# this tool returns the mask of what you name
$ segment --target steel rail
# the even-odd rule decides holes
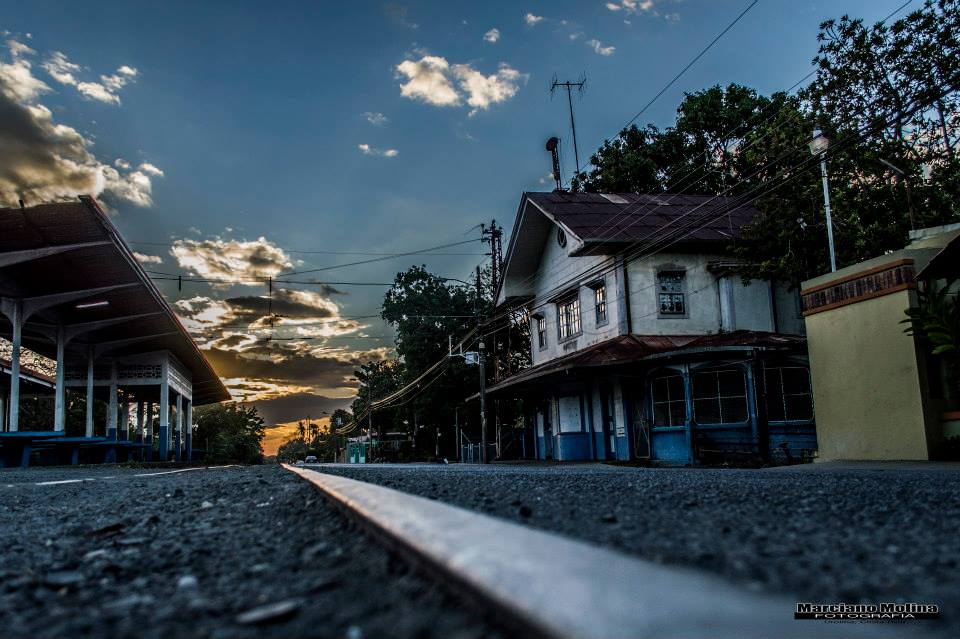
[[[748,591],[717,577],[685,568],[660,565],[572,539],[370,483],[284,464],[285,468],[311,483],[366,532],[452,590],[455,594],[519,636],[552,639],[704,638],[725,639],[893,636],[892,629],[876,625],[831,625],[815,621],[794,621],[795,600]],[[920,637],[924,630],[916,625],[910,631]]]

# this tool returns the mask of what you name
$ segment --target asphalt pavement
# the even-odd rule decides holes
[[[312,486],[277,466],[178,470],[111,467],[11,470],[0,471],[0,626],[4,639],[59,637],[215,638],[328,637],[359,639],[382,637],[477,639],[502,635],[471,610],[424,580],[398,557],[390,554],[357,531]]]
[[[782,593],[813,603],[871,603],[892,601],[940,604],[943,622],[926,622],[947,636],[960,636],[960,470],[940,467],[935,469],[829,468],[799,471],[620,467],[598,464],[570,465],[375,465],[323,465],[319,470],[379,484],[607,546],[665,564],[689,566],[713,572],[758,591]]]

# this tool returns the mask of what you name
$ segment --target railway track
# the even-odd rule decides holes
[[[285,464],[286,469],[312,484],[368,533],[464,599],[484,608],[488,616],[518,636],[551,639],[626,639],[634,637],[710,638],[873,637],[895,636],[895,628],[873,625],[834,625],[793,619],[794,601],[737,587],[718,577],[637,559],[589,544],[381,486]],[[910,626],[912,637],[924,636],[923,627]]]

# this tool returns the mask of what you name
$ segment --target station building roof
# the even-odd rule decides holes
[[[80,196],[79,201],[45,204],[23,208],[0,208],[0,296],[25,300],[50,298],[77,291],[79,296],[38,311],[28,318],[23,330],[23,345],[44,356],[55,358],[55,342],[50,336],[57,326],[84,326],[86,330],[69,343],[66,360],[85,361],[89,345],[108,349],[109,356],[120,357],[159,351],[170,351],[192,374],[194,404],[199,405],[229,400],[229,392],[96,200],[88,196]],[[0,313],[0,335],[10,336],[12,327],[7,317]]]

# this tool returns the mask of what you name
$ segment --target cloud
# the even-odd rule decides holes
[[[605,46],[596,38],[589,40],[585,43],[594,50],[598,54],[604,56],[611,56],[615,50],[615,46]]]
[[[162,264],[163,260],[161,256],[150,255],[144,254],[134,251],[134,257],[142,264]]]
[[[45,62],[41,65],[53,79],[62,84],[69,85],[76,85],[78,81],[73,74],[81,70],[80,66],[71,62],[67,59],[66,55],[58,51],[54,51]]]
[[[102,198],[106,205],[111,206],[122,200],[138,206],[152,206],[152,179],[145,167],[131,172],[129,163],[121,159],[116,160],[113,166],[100,162],[90,150],[94,143],[74,128],[56,121],[51,110],[38,102],[38,98],[51,90],[49,86],[34,76],[31,59],[37,52],[16,40],[8,40],[9,62],[0,60],[0,159],[0,205],[14,205],[20,197],[30,204],[62,200],[74,200],[78,194],[88,194]],[[53,69],[64,79],[76,70],[68,60],[52,57],[57,66]],[[161,177],[162,173],[152,173],[153,177]]]
[[[622,10],[629,13],[653,12],[655,3],[654,0],[619,0],[619,2],[606,2],[606,8],[611,11],[618,11]]]
[[[246,285],[263,285],[258,280],[274,277],[293,266],[290,255],[261,236],[255,240],[249,241],[216,237],[204,240],[180,239],[175,241],[170,252],[181,267],[203,278],[225,283],[236,282]]]
[[[483,35],[483,40],[489,43],[496,43],[500,38],[500,31],[496,28],[492,28]]]
[[[69,60],[63,52],[54,51],[41,66],[55,81],[66,86],[74,86],[80,94],[87,98],[105,103],[120,105],[120,98],[118,92],[139,75],[138,70],[128,65],[121,65],[112,75],[99,75],[99,81],[80,81],[75,74],[84,70],[81,66]]]
[[[407,82],[401,85],[401,95],[437,106],[445,107],[460,106],[465,102],[471,109],[469,115],[474,116],[479,110],[487,110],[491,105],[509,100],[518,92],[520,82],[526,82],[528,76],[513,68],[508,63],[501,63],[496,73],[486,75],[468,64],[451,64],[443,57],[426,55],[418,61],[407,60],[397,66],[397,72],[407,77]]]
[[[527,25],[533,26],[544,20],[544,17],[535,15],[529,12],[524,16],[524,20]]]
[[[164,171],[152,164],[144,162],[139,165],[138,169],[144,173],[155,176],[160,177],[165,176]]]
[[[465,64],[454,65],[452,69],[455,76],[458,80],[460,86],[468,95],[467,104],[473,108],[468,115],[473,116],[480,110],[488,110],[491,104],[503,102],[513,97],[519,89],[518,81],[527,79],[525,75],[505,63],[501,63],[497,72],[487,76]]]
[[[26,57],[36,53],[33,49],[13,39],[6,41],[7,48],[10,52],[11,62],[7,63],[0,63],[0,90],[7,99],[21,103],[31,102],[42,94],[50,91],[50,87],[40,80],[33,76],[31,63]]]
[[[406,77],[407,81],[400,86],[401,96],[438,106],[444,107],[451,106],[460,106],[461,98],[455,88],[449,74],[450,65],[444,57],[425,55],[419,61],[405,60],[396,67],[397,72]]]
[[[358,144],[358,148],[363,154],[367,155],[390,158],[395,157],[400,153],[397,149],[380,149],[365,143]]]
[[[381,126],[385,125],[389,121],[388,117],[384,114],[379,112],[369,112],[369,111],[362,114],[365,119],[371,124],[375,126]]]
[[[680,20],[680,16],[677,12],[663,13],[656,7],[661,2],[658,0],[620,0],[616,2],[609,0],[606,4],[607,9],[615,12],[622,11],[626,14],[645,14],[657,17],[661,17],[665,20],[671,22],[675,22]],[[628,20],[624,20],[625,24],[629,25],[632,23]]]

